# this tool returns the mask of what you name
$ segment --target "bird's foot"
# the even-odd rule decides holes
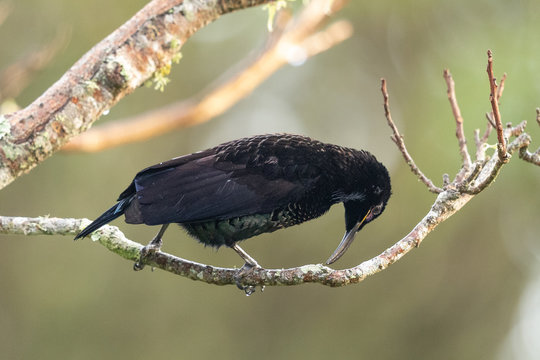
[[[138,261],[135,262],[133,266],[133,270],[135,271],[139,271],[143,269],[144,269],[146,263],[149,256],[159,251],[160,251],[161,245],[161,241],[157,242],[154,241],[154,240],[142,248],[141,251]]]
[[[138,261],[134,263],[133,269],[136,271],[140,271],[144,268],[146,263],[149,256],[161,250],[162,243],[162,239],[163,235],[167,228],[168,228],[169,224],[163,224],[158,233],[150,242],[149,244],[142,248]]]
[[[257,263],[253,264],[246,262],[237,272],[235,275],[235,282],[237,287],[241,290],[245,292],[246,296],[252,295],[256,290],[256,285],[247,285],[243,284],[243,280],[248,276],[252,274],[255,271],[263,268]],[[261,285],[261,292],[263,292],[265,287]]]

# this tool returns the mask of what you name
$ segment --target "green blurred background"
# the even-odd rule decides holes
[[[87,239],[74,243],[70,237],[1,236],[0,262],[0,349],[2,359],[128,359],[149,358],[240,359],[368,359],[487,359],[538,358],[540,351],[540,246],[538,230],[540,169],[514,158],[492,186],[426,238],[422,246],[385,271],[357,285],[334,289],[316,285],[272,287],[248,297],[232,286],[216,287],[159,271],[133,272],[131,264]],[[528,120],[535,146],[540,145],[540,129],[534,124],[535,108],[540,105],[540,2],[536,1],[353,1],[338,15],[354,23],[354,37],[298,67],[283,68],[229,112],[203,125],[172,132],[163,137],[94,154],[59,153],[0,192],[0,214],[14,216],[95,217],[108,208],[140,168],[239,137],[262,133],[292,132],[347,146],[368,149],[389,167],[393,182],[393,195],[384,215],[363,230],[337,267],[350,267],[376,255],[405,235],[427,212],[435,197],[409,172],[389,136],[382,109],[379,77],[387,77],[394,117],[418,165],[439,185],[443,173],[455,174],[459,164],[454,125],[442,76],[443,67],[452,70],[471,148],[473,129],[484,128],[489,92],[485,70],[487,48],[494,50],[496,74],[509,73],[501,106],[503,121]],[[0,69],[52,40],[59,26],[72,27],[71,41],[50,66],[35,76],[33,83],[16,99],[24,107],[51,85],[85,52],[133,15],[146,1],[109,1],[28,0],[12,2],[13,12],[0,29]],[[164,94],[144,87],[123,100],[96,124],[144,112],[200,92],[219,75],[265,43],[267,13],[257,8],[224,16],[195,35],[182,49],[183,59],[174,68]],[[288,267],[324,261],[334,249],[344,230],[342,206],[336,206],[324,217],[299,226],[258,237],[243,245],[264,267]],[[240,259],[231,250],[203,248],[177,227],[166,233],[164,250],[188,259],[221,266],[241,266]],[[129,225],[120,220],[115,222],[130,238],[145,244],[157,230],[153,228]]]

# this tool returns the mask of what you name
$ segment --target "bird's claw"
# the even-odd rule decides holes
[[[161,247],[160,244],[154,244],[152,242],[142,248],[140,254],[138,261],[135,262],[133,266],[133,270],[135,271],[139,271],[144,269],[146,263],[149,256],[154,253],[159,251]]]
[[[250,296],[252,294],[256,291],[256,285],[247,285],[243,284],[243,279],[257,270],[262,269],[262,268],[259,264],[253,265],[246,262],[237,272],[234,276],[236,285],[239,289],[245,292],[246,296]],[[264,291],[264,286],[261,287],[261,292]]]

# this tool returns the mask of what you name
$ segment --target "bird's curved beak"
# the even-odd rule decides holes
[[[371,219],[371,214],[372,210],[370,209],[366,214],[361,221],[357,222],[353,228],[346,232],[343,238],[338,246],[334,252],[328,259],[326,262],[327,266],[331,264],[338,260],[346,251],[349,248],[353,241],[357,232],[365,221]]]

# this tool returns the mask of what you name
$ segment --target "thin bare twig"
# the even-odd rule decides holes
[[[449,70],[445,69],[443,74],[447,85],[447,96],[451,106],[452,112],[456,122],[456,136],[458,140],[459,147],[459,151],[462,159],[462,172],[464,173],[468,172],[471,166],[471,159],[467,148],[467,144],[464,132],[463,125],[463,119],[457,100],[455,92],[455,83]],[[463,175],[459,177],[458,182],[462,179]]]
[[[507,77],[507,73],[504,73],[499,83],[497,94],[497,100],[499,101],[501,98],[504,90],[505,82]]]
[[[409,166],[411,170],[428,188],[431,192],[436,193],[440,193],[444,190],[434,185],[432,181],[424,175],[420,169],[417,166],[412,158],[408,152],[404,143],[403,138],[394,122],[393,122],[390,110],[389,103],[389,97],[386,84],[386,80],[383,78],[381,81],[381,90],[383,95],[384,101],[384,109],[387,122],[393,132],[391,138],[398,147],[402,154],[406,162]]]
[[[493,126],[488,122],[486,125],[486,129],[484,133],[484,134],[480,140],[484,143],[486,143],[493,129]]]
[[[459,152],[462,159],[462,165],[460,171],[456,175],[454,182],[457,184],[461,183],[469,172],[472,165],[471,159],[467,147],[467,143],[463,126],[463,120],[455,92],[455,83],[449,70],[445,69],[443,73],[447,86],[447,96],[451,106],[452,111],[456,124],[456,137],[458,140]]]
[[[487,112],[486,114],[486,118],[490,126],[494,129],[497,127],[494,121],[493,117],[493,113],[491,112]]]
[[[495,128],[497,133],[498,141],[498,156],[501,161],[505,162],[509,161],[506,146],[506,141],[503,134],[503,128],[498,102],[500,93],[502,96],[502,90],[498,91],[495,77],[493,71],[493,60],[492,51],[488,50],[487,54],[488,56],[488,60],[487,71],[490,84],[490,100],[492,108],[493,117],[495,122]]]

